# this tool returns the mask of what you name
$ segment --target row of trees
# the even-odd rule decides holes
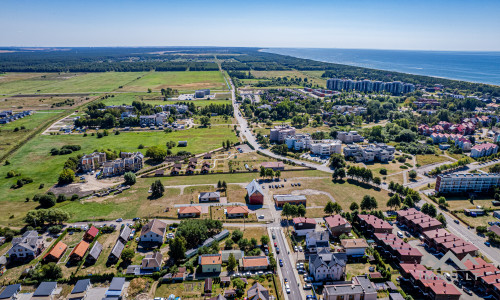
[[[51,209],[47,209],[29,210],[23,221],[30,226],[42,226],[46,224],[60,224],[70,219],[69,213],[59,209],[52,208]]]
[[[286,202],[283,206],[282,211],[282,216],[289,217],[304,217],[306,214],[306,210],[305,206],[301,204],[297,206],[298,205],[294,205],[287,203]]]
[[[464,166],[472,162],[472,159],[468,157],[464,157],[450,164],[445,164],[437,167],[429,172],[429,175],[436,175],[440,174],[444,171],[446,171],[456,169]]]
[[[273,177],[280,178],[281,175],[281,171],[279,170],[273,171],[273,169],[268,168],[264,168],[262,165],[260,168],[260,177],[268,177],[272,179]]]

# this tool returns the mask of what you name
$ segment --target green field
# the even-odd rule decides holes
[[[146,73],[142,72],[106,72],[104,73],[58,73],[43,75],[36,77],[6,82],[0,82],[0,94],[15,94],[38,93],[80,93],[103,92],[109,92],[120,89],[119,87],[130,83]]]
[[[26,137],[44,123],[52,118],[57,119],[57,116],[61,114],[64,110],[52,110],[50,111],[39,111],[34,114],[7,124],[0,125],[0,156],[4,155],[8,151],[18,144],[18,142]],[[16,127],[19,131],[14,131]],[[20,129],[24,126],[25,129]]]
[[[169,133],[159,132],[124,132],[119,135],[111,135],[98,139],[94,136],[83,137],[83,135],[38,136],[30,141],[9,158],[11,165],[0,165],[0,194],[5,196],[0,199],[0,224],[17,223],[23,218],[27,210],[35,208],[38,203],[30,202],[25,202],[26,197],[32,198],[34,194],[46,191],[56,182],[63,165],[69,156],[65,155],[59,156],[50,156],[50,149],[54,147],[60,148],[64,145],[73,144],[81,145],[82,150],[70,155],[88,153],[101,148],[107,148],[119,151],[138,151],[138,145],[142,144],[147,147],[156,145],[164,147],[167,141],[188,140],[188,147],[173,148],[174,153],[181,150],[189,151],[193,153],[202,153],[220,147],[223,141],[228,139],[235,143],[237,139],[231,129],[223,126],[208,128],[197,128]],[[5,178],[5,175],[10,169],[22,174],[22,177],[30,177],[35,181],[18,189],[10,189],[11,185],[15,184],[19,177]],[[39,191],[39,186],[42,182],[46,186]],[[144,154],[146,149],[141,150]],[[8,218],[13,215],[12,219]]]
[[[152,72],[148,73],[140,79],[123,87],[123,91],[136,91],[134,92],[147,91],[148,87],[154,91],[158,91],[162,89],[171,88],[176,89],[180,92],[193,92],[194,90],[206,88],[216,90],[228,90],[222,75],[219,71],[189,71],[185,72],[181,71],[182,72]]]

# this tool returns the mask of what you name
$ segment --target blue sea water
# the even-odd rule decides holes
[[[261,51],[272,53],[279,54],[325,62],[342,64],[383,70],[387,70],[420,75],[446,78],[467,81],[500,85],[500,52],[474,52],[452,51],[424,51],[402,50],[380,50],[358,49],[329,49],[307,48],[269,48]]]

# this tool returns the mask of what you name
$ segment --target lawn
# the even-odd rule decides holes
[[[0,110],[45,110],[54,109],[56,110],[73,108],[78,106],[82,104],[91,98],[86,96],[82,96],[76,97],[77,96],[55,97],[46,97],[13,97],[2,99],[0,99]],[[74,104],[69,106],[69,102],[62,104],[67,100],[73,100]],[[63,105],[58,107],[57,106],[51,107],[55,104]]]
[[[225,82],[222,75],[219,71],[182,71],[180,72],[150,72],[148,73],[140,79],[124,86],[123,91],[145,92],[149,88],[155,91],[159,91],[162,89],[170,88],[175,89],[182,93],[185,92],[192,92],[198,89],[227,90]]]
[[[421,166],[423,166],[431,164],[439,163],[447,161],[449,161],[449,159],[443,156],[440,156],[429,154],[425,155],[416,155],[417,164],[418,164]]]
[[[453,211],[457,210],[461,210],[469,208],[469,209],[476,208],[478,205],[484,208],[494,208],[496,207],[492,205],[491,201],[495,199],[487,198],[483,198],[475,199],[472,204],[466,197],[447,197],[447,202],[449,206],[449,210]]]
[[[49,111],[39,111],[30,116],[12,122],[7,124],[0,124],[0,156],[5,154],[14,147],[22,140],[24,139],[35,130],[46,123],[50,121],[55,121],[61,114],[64,110],[53,110]]]
[[[114,272],[118,271],[112,266],[110,267],[106,266],[106,263],[114,245],[119,235],[119,229],[114,232],[109,234],[101,234],[98,238],[98,242],[102,244],[103,249],[97,261],[94,265],[88,266],[83,264],[78,273],[78,275],[83,276],[90,274],[98,274]]]
[[[484,216],[474,217],[466,216],[465,214],[461,213],[457,213],[457,214],[461,219],[466,221],[469,225],[475,227],[480,226],[484,226],[488,227],[491,226],[487,223],[490,222],[496,222],[500,221],[500,219],[494,217],[492,213],[490,215]]]
[[[166,141],[188,140],[188,146],[181,148],[173,148],[174,153],[183,150],[195,153],[201,153],[219,147],[223,140],[229,139],[233,142],[238,141],[231,129],[221,126],[209,128],[199,128],[169,133],[159,132],[125,132],[119,135],[112,135],[99,139],[94,136],[83,137],[83,135],[38,136],[28,142],[9,158],[11,165],[0,165],[0,174],[4,174],[13,169],[24,177],[31,177],[34,181],[18,189],[10,189],[11,185],[15,184],[19,177],[10,178],[0,177],[0,194],[5,195],[0,200],[0,225],[19,224],[27,211],[36,207],[37,203],[24,201],[27,198],[31,199],[34,194],[46,191],[56,182],[63,165],[70,155],[54,156],[49,155],[51,148],[71,144],[81,145],[82,149],[71,155],[88,153],[101,148],[107,148],[118,151],[138,151],[138,145],[142,144],[147,147],[156,145],[164,147]],[[99,206],[101,210],[106,210],[110,212],[116,209],[115,204],[105,203],[105,205],[92,204],[91,211]],[[44,188],[38,189],[43,182]],[[87,213],[81,212],[79,214],[85,215]],[[141,150],[145,153],[146,149]]]
[[[322,70],[321,73],[313,71],[313,72],[308,71],[304,72],[299,71],[295,70],[287,70],[285,71],[253,71],[251,72],[254,77],[259,78],[285,77],[294,78],[294,77],[303,78],[307,77],[309,82],[315,84],[325,87],[326,85],[326,78],[321,78]]]
[[[153,105],[163,105],[177,103],[194,103],[198,107],[202,107],[207,106],[211,104],[231,104],[231,100],[225,100],[225,98],[229,98],[231,96],[227,95],[222,99],[210,100],[171,100],[165,101],[163,96],[158,93],[148,93],[144,92],[138,93],[134,93],[111,93],[108,98],[101,101],[106,105],[131,105],[133,101],[142,101],[145,103]]]
[[[121,87],[136,80],[140,77],[148,73],[142,72],[104,72],[100,73],[53,73],[45,75],[43,74],[37,77],[12,81],[4,83],[0,82],[0,94],[15,94],[38,93],[78,93],[109,92],[117,90]]]

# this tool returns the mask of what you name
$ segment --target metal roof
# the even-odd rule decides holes
[[[112,280],[109,288],[108,291],[120,291],[122,290],[125,283],[125,278],[123,277],[114,277]]]
[[[72,294],[76,294],[85,292],[90,286],[90,279],[88,279],[78,280],[74,287],[71,293]]]
[[[9,299],[18,293],[21,289],[21,285],[19,284],[14,284],[7,286],[2,292],[0,295],[0,299]]]
[[[48,296],[52,295],[52,294],[57,287],[57,283],[55,282],[42,282],[35,291],[33,295],[33,297],[42,296]]]

